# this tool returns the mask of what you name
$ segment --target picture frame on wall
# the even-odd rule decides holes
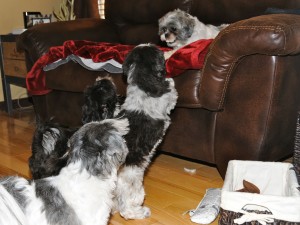
[[[23,12],[24,25],[24,29],[25,27],[26,29],[33,26],[33,19],[35,18],[39,18],[43,17],[41,13],[42,12]]]
[[[34,26],[38,24],[49,23],[51,22],[51,18],[49,17],[39,17],[41,18],[37,17],[39,18],[32,18],[32,25]]]

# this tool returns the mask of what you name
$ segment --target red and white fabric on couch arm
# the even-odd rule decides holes
[[[136,46],[101,42],[82,41],[70,40],[65,42],[62,46],[57,46],[50,48],[49,52],[38,59],[27,75],[26,81],[28,92],[32,95],[43,95],[52,91],[46,87],[45,76],[45,71],[53,69],[62,64],[66,63],[71,60],[78,62],[81,65],[88,69],[97,71],[106,70],[111,73],[122,73],[122,64],[126,57],[126,55]],[[199,40],[181,48],[174,53],[170,58],[166,60],[166,65],[167,77],[173,77],[179,75],[189,69],[202,69],[206,55],[208,51],[209,47],[213,40],[211,38],[206,40]],[[169,51],[169,48],[161,47],[157,46],[163,51]]]

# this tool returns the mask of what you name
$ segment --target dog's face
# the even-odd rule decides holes
[[[90,122],[81,127],[70,139],[70,158],[67,164],[79,162],[81,163],[81,169],[85,169],[89,173],[94,176],[100,176],[107,177],[124,163],[128,152],[127,146],[123,136],[127,134],[129,130],[129,123],[127,119],[117,120],[119,119],[107,119],[100,122]]]
[[[166,42],[168,46],[174,48],[178,48],[185,45],[193,33],[195,25],[195,19],[189,14],[179,9],[170,12],[166,14],[166,15],[159,19],[159,35],[161,40]]]
[[[165,59],[162,51],[158,49],[155,45],[149,44],[141,44],[133,49],[127,56],[123,64],[123,68],[124,74],[127,78],[128,85],[135,85],[146,93],[152,97],[160,97],[165,93],[169,92],[169,85],[166,79]]]
[[[83,124],[93,121],[99,121],[108,118],[112,118],[115,110],[116,105],[118,100],[116,92],[116,88],[111,79],[106,77],[102,78],[98,78],[95,83],[91,86],[87,87],[84,92],[84,104],[82,107],[82,120]]]

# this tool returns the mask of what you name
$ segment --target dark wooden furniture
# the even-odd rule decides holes
[[[3,91],[4,100],[5,106],[5,111],[10,115],[13,110],[11,93],[10,84],[12,84],[23,87],[26,87],[25,78],[27,73],[25,61],[25,56],[23,52],[18,52],[16,49],[16,38],[18,35],[9,34],[5,35],[0,35],[0,53],[1,59],[0,57],[1,76]]]

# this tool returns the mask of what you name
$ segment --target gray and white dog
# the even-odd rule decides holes
[[[166,42],[168,46],[174,49],[174,50],[165,53],[165,58],[169,58],[176,50],[184,46],[201,39],[211,39],[216,37],[221,30],[228,26],[227,23],[217,27],[209,24],[207,25],[199,21],[198,18],[191,15],[186,12],[179,9],[175,9],[174,11],[169,12],[159,19],[159,35],[161,40]]]
[[[99,122],[91,122],[86,124],[77,131],[70,139],[70,146],[67,164],[58,175],[33,181],[29,181],[24,178],[13,176],[0,179],[0,225],[17,225],[106,225],[108,221],[113,203],[113,195],[116,185],[118,169],[124,162],[128,152],[127,146],[123,136],[128,133],[128,119],[109,119]]]

